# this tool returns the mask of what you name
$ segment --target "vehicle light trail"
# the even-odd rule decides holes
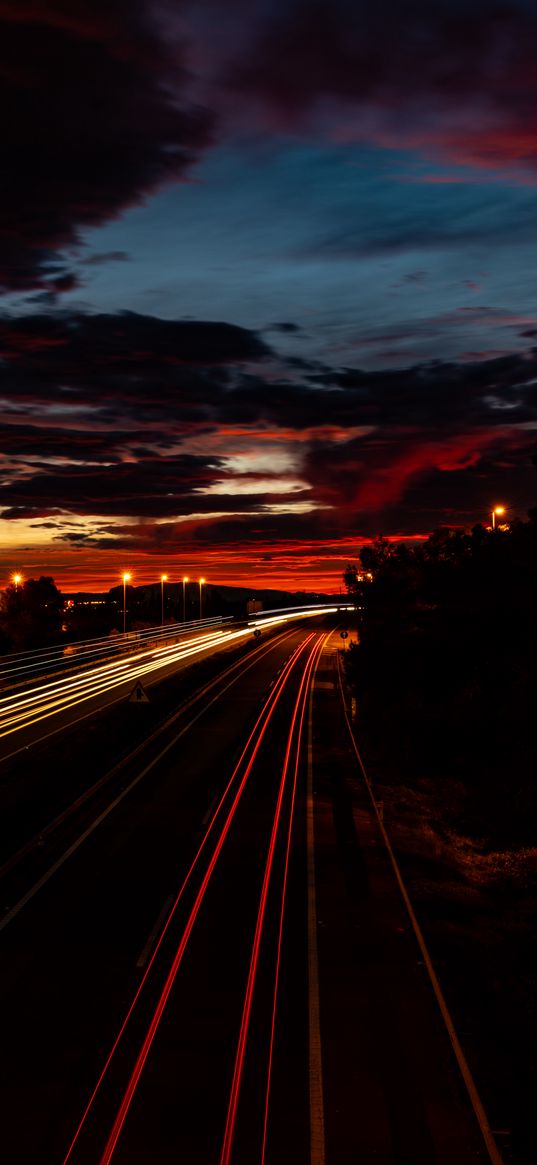
[[[261,1165],[265,1165],[268,1130],[268,1123],[274,1046],[281,959],[288,875],[298,778],[304,722],[309,688],[321,654],[330,636],[329,632],[322,640],[315,657],[310,657],[301,708],[298,728],[290,808],[286,844],[277,945],[270,1038],[267,1071],[261,1159]]]
[[[220,1165],[229,1165],[236,1123],[238,1103],[244,1066],[244,1062],[260,949],[277,840],[296,724],[301,710],[302,714],[300,723],[302,723],[309,678],[317,656],[322,649],[324,639],[316,641],[309,655],[296,698],[288,736],[267,856],[254,937],[233,1076],[220,1161]],[[295,768],[295,776],[298,770],[298,753],[300,742],[300,736],[297,740],[297,756]]]
[[[168,640],[237,622],[227,615],[180,623],[148,628],[112,638],[108,635],[85,640],[78,640],[46,648],[32,649],[0,657],[0,684],[21,685],[39,677],[46,678],[46,672],[70,669],[112,656],[128,657],[142,646],[147,650]],[[269,626],[274,615],[280,620],[330,612],[354,610],[352,606],[326,606],[310,605],[270,610],[257,614],[255,621],[249,620],[248,625],[252,627]]]
[[[100,1165],[106,1165],[111,1159],[175,979],[208,885],[237,809],[261,743],[276,707],[298,660],[313,638],[311,633],[304,642],[297,647],[285,665],[274,686],[265,701],[211,818],[201,843],[185,876],[149,962],[79,1123],[63,1162],[67,1165],[71,1160],[114,1056],[154,965],[163,942],[185,892],[199,863],[208,841],[257,733],[259,733],[246,768],[232,802],[196,898],[149,1029],[145,1038],[103,1155]]]
[[[146,629],[123,636],[118,634],[114,639],[109,636],[71,642],[58,646],[35,649],[0,657],[0,681],[19,685],[30,680],[32,676],[36,679],[47,671],[72,669],[73,665],[83,665],[91,660],[104,659],[112,655],[128,655],[145,645],[147,649],[152,644],[231,623],[231,617],[219,617]]]
[[[125,685],[147,677],[153,677],[161,668],[177,664],[203,652],[213,650],[248,637],[252,630],[266,626],[273,627],[287,622],[333,612],[335,607],[307,609],[301,613],[283,614],[262,621],[258,620],[240,629],[211,629],[186,642],[154,646],[123,659],[111,661],[75,674],[43,683],[27,690],[17,692],[0,698],[0,740],[20,729],[30,727],[56,714],[66,711]]]
[[[162,648],[157,659],[153,658],[153,653],[141,653],[127,660],[115,661],[73,677],[66,677],[30,690],[27,694],[12,695],[0,699],[0,737],[5,734],[4,728],[20,721],[26,723],[27,719],[37,711],[50,714],[121,684],[149,674],[170,663],[174,663],[212,647],[229,642],[241,633],[218,632],[205,635],[185,645]]]

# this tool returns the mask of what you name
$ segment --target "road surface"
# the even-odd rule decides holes
[[[489,1160],[435,1004],[373,816],[360,792],[336,683],[334,635],[306,626],[275,639],[214,688],[212,697],[187,711],[98,796],[82,806],[65,835],[61,829],[2,883],[5,912],[1,941],[3,1157],[7,1162],[46,1165],[229,1165],[344,1165],[345,1161],[394,1165],[465,1165]]]

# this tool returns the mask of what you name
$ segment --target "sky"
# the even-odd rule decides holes
[[[344,567],[370,538],[421,539],[440,526],[486,522],[495,503],[521,519],[537,501],[537,71],[537,0],[314,0],[0,0],[2,182],[0,188],[0,587],[17,570],[27,577],[50,573],[63,590],[110,588],[127,569],[139,583],[185,574],[227,584],[338,591]]]

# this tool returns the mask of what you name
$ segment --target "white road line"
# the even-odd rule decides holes
[[[253,666],[258,662],[256,658],[236,676],[206,704],[199,711],[184,727],[158,754],[107,807],[46,872],[6,914],[0,922],[0,934],[8,925],[49,881],[53,876],[94,832],[99,826],[140,782],[160,761],[205,713],[218,700]]]
[[[206,825],[212,816],[217,803],[218,803],[220,797],[219,793],[215,793],[214,797],[213,797],[205,815],[202,821],[202,826]]]
[[[308,951],[309,1013],[309,1080],[310,1102],[310,1155],[311,1165],[325,1165],[325,1137],[321,1039],[317,936],[317,917],[314,850],[313,754],[313,698],[317,668],[321,657],[322,651],[316,662],[312,677],[309,697],[307,759],[307,872],[308,894]]]
[[[141,954],[136,963],[137,968],[143,968],[152,952],[154,946],[163,926],[174,899],[173,895],[169,895],[166,900],[160,912]]]
[[[374,795],[371,784],[363,763],[348,716],[338,659],[339,684],[345,718],[351,741],[369,795],[380,832],[384,843],[425,965],[468,1095],[483,1138],[491,1165],[503,1165],[503,1160],[497,1146],[483,1105],[459,1039],[420,927],[383,822],[383,815]]]

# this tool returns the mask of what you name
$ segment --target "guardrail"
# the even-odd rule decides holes
[[[222,616],[160,626],[73,642],[48,648],[30,650],[0,657],[0,685],[6,687],[55,674],[59,671],[68,671],[74,667],[78,669],[96,661],[125,655],[143,648],[151,649],[155,645],[174,642],[195,632],[232,624],[238,627],[250,627],[254,630],[284,622],[294,617],[299,618],[354,610],[353,606],[343,602],[327,605],[315,604],[268,609],[240,619]]]
[[[140,646],[149,648],[156,644],[173,641],[194,632],[228,624],[233,619],[219,616],[211,618],[149,628],[137,631],[73,642],[48,648],[32,650],[0,657],[0,684],[12,684],[69,669],[118,655],[124,655],[134,650],[139,650]]]

